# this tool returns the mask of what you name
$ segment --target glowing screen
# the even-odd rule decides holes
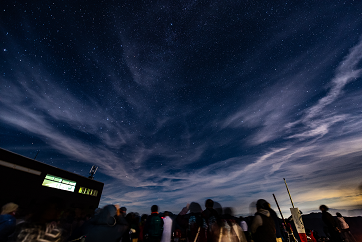
[[[54,188],[62,190],[74,192],[76,184],[76,182],[65,179],[48,174],[47,174],[42,184],[42,186],[45,186]]]

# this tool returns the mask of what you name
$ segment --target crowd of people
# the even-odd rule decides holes
[[[331,239],[331,241],[340,242],[344,241],[349,242],[354,242],[356,241],[351,232],[349,226],[341,214],[337,212],[336,214],[337,216],[337,220],[335,220],[333,216],[328,212],[329,208],[325,205],[321,205],[319,209],[321,210],[322,214],[322,219],[326,227],[325,231]]]
[[[9,203],[3,206],[0,217],[0,242],[36,241],[43,242],[68,241],[91,242],[210,242],[267,242],[298,241],[293,231],[290,221],[280,220],[267,201],[261,199],[257,201],[256,206],[257,211],[255,216],[244,218],[235,216],[233,209],[229,207],[222,208],[220,204],[210,199],[206,200],[204,210],[199,203],[193,202],[184,207],[177,216],[167,211],[160,214],[157,204],[152,206],[150,215],[145,214],[141,216],[137,213],[127,213],[127,208],[116,205],[108,205],[100,209],[96,209],[93,214],[83,214],[81,208],[76,208],[72,211],[66,210],[58,199],[53,199],[38,205],[33,209],[18,217],[17,213],[19,209],[17,204]],[[309,241],[333,241],[338,242],[342,241],[351,242],[355,241],[346,222],[340,213],[337,213],[337,220],[329,213],[327,206],[321,204],[322,219],[325,224],[327,237],[321,238],[311,230],[307,230],[307,237]]]

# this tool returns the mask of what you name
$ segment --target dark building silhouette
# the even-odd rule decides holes
[[[0,148],[0,189],[1,193],[0,198],[0,207],[6,203],[13,202],[25,207],[30,203],[34,204],[48,198],[58,198],[63,202],[66,207],[81,208],[85,210],[93,210],[98,207],[104,184],[89,178],[67,171],[55,167],[20,155]]]

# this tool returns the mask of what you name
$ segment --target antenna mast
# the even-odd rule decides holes
[[[89,173],[90,176],[87,178],[91,179],[94,179],[94,176],[98,168],[97,166],[93,165]]]
[[[34,158],[34,161],[38,155],[40,151],[41,150],[38,150]]]

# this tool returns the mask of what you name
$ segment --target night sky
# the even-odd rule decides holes
[[[4,0],[0,5],[0,147],[31,158],[40,150],[36,160],[85,176],[93,165],[99,166],[95,179],[105,183],[100,205],[114,203],[128,207],[128,211],[149,212],[151,205],[158,204],[161,211],[179,212],[186,203],[194,201],[204,204],[205,199],[211,198],[225,206],[233,206],[238,214],[250,214],[250,204],[260,198],[266,199],[276,208],[271,194],[275,193],[284,212],[288,214],[290,204],[283,180],[286,177],[295,205],[305,213],[318,210],[319,205],[325,204],[349,215],[362,213],[362,164],[362,1],[189,1],[73,1],[14,1]]]

